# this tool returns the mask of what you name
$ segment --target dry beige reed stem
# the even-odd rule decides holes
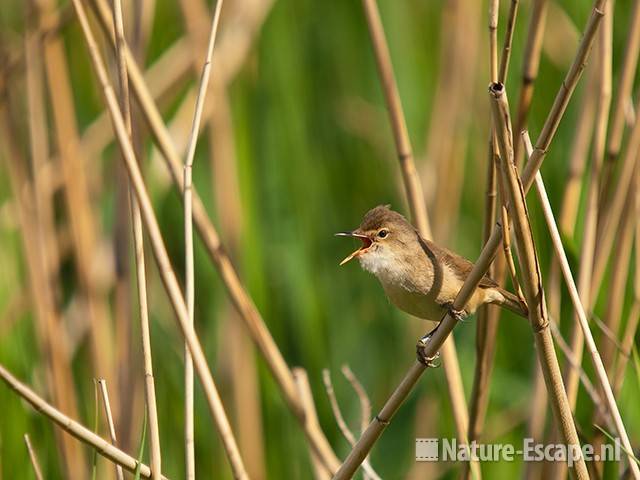
[[[500,64],[497,79],[498,82],[505,83],[507,77],[509,64],[511,55],[513,36],[518,9],[519,4],[519,0],[511,0],[504,43],[501,57],[500,58]]]
[[[427,238],[432,238],[431,230],[428,221],[428,217],[423,193],[416,170],[412,148],[391,61],[389,49],[385,37],[380,15],[375,0],[362,0],[364,10],[375,55],[376,62],[390,118],[391,125],[402,172],[404,183],[412,218],[421,234]]]
[[[206,249],[217,268],[228,291],[230,297],[279,386],[288,406],[303,427],[304,433],[314,449],[331,471],[335,471],[340,463],[323,433],[305,421],[303,408],[298,397],[298,391],[291,372],[252,300],[243,286],[235,269],[220,240],[217,232],[210,220],[202,203],[194,187],[193,192],[193,219]],[[127,59],[127,66],[131,84],[145,119],[168,165],[174,184],[183,192],[181,161],[177,154],[172,140],[144,81],[139,68],[128,48],[125,48]],[[113,40],[111,31],[109,27],[107,10],[103,0],[92,0],[91,3],[101,26],[109,38]]]
[[[538,171],[536,178],[536,189],[543,208],[543,211],[552,240],[553,247],[561,267],[564,278],[568,287],[571,299],[577,314],[578,320],[581,326],[600,386],[604,393],[607,407],[612,417],[617,432],[625,449],[629,452],[633,451],[623,422],[604,366],[588,323],[587,317],[574,281],[555,220],[541,176]],[[640,478],[640,473],[636,462],[630,458],[631,471],[636,479]],[[528,156],[532,151],[531,146],[525,131],[525,144]]]
[[[584,459],[581,450],[571,410],[564,387],[550,329],[539,264],[529,221],[524,191],[514,162],[513,139],[506,93],[503,84],[491,84],[489,91],[494,124],[500,150],[501,170],[507,198],[503,199],[504,204],[508,201],[510,216],[513,222],[521,267],[522,281],[540,364],[542,368],[557,426],[561,433],[565,444],[579,451],[578,457],[572,467],[575,478],[589,478]]]
[[[468,431],[469,441],[479,438],[485,419],[489,396],[489,384],[493,363],[498,321],[501,309],[490,305],[484,305],[478,310],[476,330],[476,359],[473,384],[469,409],[469,426]],[[490,63],[491,81],[504,82],[507,75],[512,47],[513,35],[518,10],[519,0],[512,0],[509,11],[507,25],[499,67],[497,67],[497,22],[498,6],[491,2],[489,7]],[[486,242],[496,217],[496,176],[495,165],[497,161],[495,152],[497,148],[493,128],[491,126],[487,172],[485,214],[483,232],[483,241]],[[500,257],[489,271],[489,275],[500,284],[504,278],[504,258]],[[508,223],[503,220],[503,227],[508,228]],[[509,254],[506,258],[513,260]],[[508,243],[504,242],[505,250]]]
[[[342,434],[351,446],[352,448],[355,444],[356,440],[354,435],[348,426],[343,416],[335,394],[334,388],[332,383],[330,371],[327,369],[323,369],[322,373],[324,386],[327,394],[334,417]],[[363,460],[362,465],[365,479],[381,480],[380,478],[370,465],[368,457]]]
[[[314,424],[314,428],[320,428],[312,393],[308,378],[307,372],[301,367],[295,367],[291,369],[305,413],[305,422]],[[317,480],[329,480],[332,475],[318,456],[314,449],[310,446],[309,451],[314,471],[314,478]]]
[[[117,439],[114,421],[111,409],[107,386],[105,379],[98,379],[97,382],[102,400],[104,410],[110,437],[112,445],[117,446]],[[115,464],[116,472],[116,478],[119,480],[123,480],[124,476],[122,466]]]
[[[618,225],[620,220],[635,167],[638,161],[638,151],[640,147],[640,116],[636,116],[636,121],[630,133],[616,187],[611,200],[602,216],[602,220],[598,236],[592,282],[592,296],[595,297],[599,291],[614,242]],[[640,112],[640,97],[636,103],[636,110]]]
[[[577,51],[571,66],[565,77],[555,98],[552,106],[534,147],[533,152],[523,170],[522,181],[525,192],[529,190],[535,179],[535,174],[540,168],[563,115],[584,69],[595,39],[595,35],[604,15],[604,6],[607,0],[595,0],[592,10]]]
[[[420,234],[426,238],[432,238],[432,233],[428,217],[420,180],[416,170],[413,153],[391,60],[390,54],[378,8],[375,0],[363,0],[362,2],[379,75],[389,115],[397,153],[403,177],[403,181],[412,219]],[[442,355],[457,435],[461,442],[467,443],[468,413],[454,340],[448,338],[442,350]],[[481,478],[479,466],[476,461],[472,461],[475,478]]]
[[[607,200],[611,186],[614,164],[620,152],[625,125],[625,118],[626,104],[631,94],[640,52],[640,1],[636,0],[633,4],[633,8],[630,17],[628,34],[625,43],[625,50],[616,90],[616,94],[611,118],[605,163],[603,168],[602,181],[602,199]]]
[[[589,150],[592,131],[594,126],[596,98],[591,93],[596,69],[590,65],[587,74],[586,85],[583,93],[578,120],[571,150],[569,164],[569,170],[565,185],[559,219],[559,229],[569,237],[573,239],[582,189],[582,179]],[[531,399],[531,414],[529,419],[527,436],[534,439],[538,442],[543,442],[546,416],[548,411],[547,406],[547,396],[541,369],[536,365],[533,393]],[[548,277],[546,290],[550,317],[561,321],[561,274],[559,264],[554,255],[551,260],[551,265]],[[526,479],[536,479],[540,476],[543,465],[539,462],[526,462]]]
[[[185,292],[188,320],[193,328],[194,322],[194,304],[195,300],[194,285],[194,260],[192,203],[192,168],[206,95],[209,85],[212,58],[223,0],[217,0],[212,22],[210,35],[196,102],[191,133],[184,169],[184,184],[183,188],[184,202],[185,265],[185,275],[186,281]],[[193,364],[188,347],[185,343],[185,467],[187,480],[195,480],[195,450],[194,427],[194,383]]]
[[[516,132],[523,130],[526,126],[529,111],[534,91],[534,85],[537,78],[546,22],[548,0],[534,0],[532,4],[528,27],[528,33],[523,55],[522,74],[522,79],[519,97],[516,121]],[[516,164],[520,164],[520,157],[519,142],[516,142],[514,154],[515,154]]]
[[[73,4],[80,22],[95,70],[101,84],[107,105],[112,116],[113,124],[141,210],[143,219],[149,235],[162,280],[176,314],[177,320],[190,349],[198,376],[202,384],[211,413],[219,433],[235,478],[244,479],[248,478],[234,437],[203,351],[193,327],[189,324],[186,305],[170,262],[140,171],[113,89],[110,84],[105,67],[101,59],[82,4],[79,0],[74,0]]]
[[[151,348],[146,277],[146,271],[144,249],[144,242],[140,209],[135,194],[129,185],[129,198],[134,244],[134,253],[136,268],[136,283],[138,295],[144,374],[144,380],[146,411],[149,427],[149,438],[152,475],[153,480],[158,480],[161,476],[161,454],[160,439]],[[116,52],[121,98],[120,107],[123,115],[128,136],[132,140],[132,123],[128,76],[124,51],[125,40],[122,4],[121,0],[113,0],[113,19],[116,38]]]
[[[44,479],[35,450],[33,448],[28,434],[24,434],[24,439],[29,456],[34,472],[36,480],[42,480]]]
[[[606,13],[602,27],[598,33],[598,61],[596,89],[591,95],[597,95],[595,127],[593,136],[592,155],[587,195],[585,217],[580,255],[580,266],[578,280],[578,290],[582,303],[589,312],[596,298],[590,296],[595,250],[599,203],[599,181],[606,148],[606,136],[611,95],[612,43],[612,27],[611,2],[605,5]],[[579,382],[579,372],[568,361],[562,374],[571,409],[575,411]],[[584,335],[579,321],[576,317],[572,326],[569,342],[572,354],[578,364],[582,363],[584,344]],[[564,466],[557,463],[551,467],[559,477],[564,476]]]
[[[371,403],[366,391],[358,379],[348,365],[346,364],[341,367],[341,371],[356,393],[359,400],[361,412],[361,433],[365,430],[369,423],[371,418]]]
[[[6,384],[35,409],[47,417],[71,435],[80,441],[92,447],[101,455],[113,462],[121,466],[130,472],[134,472],[138,465],[138,461],[94,433],[83,425],[67,416],[49,404],[24,384],[17,379],[0,364],[0,377]],[[142,464],[140,470],[141,476],[145,478],[151,478],[151,472],[147,465]],[[167,479],[163,475],[161,479]]]

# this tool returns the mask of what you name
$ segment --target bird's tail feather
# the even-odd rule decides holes
[[[519,297],[503,289],[500,289],[500,293],[502,294],[504,300],[494,302],[519,315],[526,318],[528,317],[528,310],[527,305],[522,302]]]

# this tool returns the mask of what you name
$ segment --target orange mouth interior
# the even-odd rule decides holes
[[[352,259],[357,257],[361,255],[367,251],[371,246],[373,242],[369,237],[358,235],[353,235],[360,239],[362,243],[361,247],[352,253],[339,263],[343,265]]]

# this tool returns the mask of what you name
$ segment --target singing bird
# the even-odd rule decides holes
[[[335,235],[359,238],[363,245],[343,260],[341,266],[356,257],[363,268],[376,276],[380,282],[387,296],[395,306],[412,315],[424,319],[439,322],[447,312],[452,310],[454,300],[473,267],[472,262],[453,252],[421,237],[415,228],[399,213],[392,210],[387,206],[377,206],[366,213],[359,227],[353,231],[341,232]],[[479,306],[485,304],[495,304],[506,308],[522,316],[527,317],[527,309],[517,296],[503,289],[493,280],[485,274],[463,312],[452,312],[464,316],[474,313]]]

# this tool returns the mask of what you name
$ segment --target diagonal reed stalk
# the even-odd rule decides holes
[[[55,423],[65,431],[83,443],[88,445],[105,458],[133,473],[138,465],[138,461],[93,432],[83,425],[69,417],[45,401],[41,397],[11,374],[7,369],[0,365],[0,377],[9,387],[38,411]],[[147,465],[141,464],[139,473],[145,478],[151,478],[151,471]],[[167,480],[162,475],[161,480]]]
[[[34,475],[37,480],[42,480],[44,479],[36,453],[31,444],[28,434],[24,434],[24,439],[31,463],[34,471]]]
[[[333,472],[339,467],[340,463],[323,433],[316,425],[306,422],[303,406],[292,374],[256,307],[241,281],[224,247],[216,230],[208,216],[196,189],[192,187],[193,195],[193,218],[198,232],[211,259],[216,266],[233,303],[257,346],[279,387],[288,406],[302,427],[307,439],[324,464]],[[183,184],[182,163],[176,151],[174,144],[145,83],[141,72],[128,47],[124,45],[130,82],[142,113],[168,166],[174,184],[182,194]],[[103,0],[90,0],[101,27],[113,44],[115,39],[109,26],[107,8]]]
[[[606,134],[611,94],[611,42],[612,28],[611,3],[607,3],[604,7],[606,11],[602,27],[598,33],[596,78],[592,95],[597,97],[590,170],[586,193],[586,206],[580,253],[580,266],[578,280],[578,288],[582,304],[590,311],[595,301],[595,296],[590,296],[595,250],[599,203],[599,184],[606,143]],[[570,362],[565,363],[563,373],[563,378],[571,410],[575,411],[579,384],[579,370]],[[571,354],[578,366],[582,363],[584,344],[584,336],[578,319],[574,318],[569,339]],[[548,474],[553,478],[561,478],[566,476],[565,465],[557,462],[548,465]],[[551,431],[551,443],[558,441],[559,431]]]
[[[575,461],[571,466],[575,479],[589,478],[585,462],[581,450],[570,406],[563,383],[550,329],[539,264],[529,221],[524,190],[516,168],[512,143],[513,137],[506,93],[502,84],[494,83],[489,88],[494,124],[500,150],[500,168],[506,189],[503,202],[508,204],[510,216],[513,222],[521,266],[522,280],[537,351],[555,418],[565,444],[577,454]]]
[[[131,142],[128,136],[115,94],[108,77],[105,66],[101,58],[81,0],[73,0],[73,4],[85,38],[93,65],[102,87],[106,103],[112,117],[113,124],[123,155],[124,160],[141,209],[142,216],[150,238],[154,255],[156,259],[163,283],[166,289],[180,327],[186,340],[194,362],[195,369],[202,384],[209,407],[235,478],[242,479],[248,478],[246,471],[214,381],[198,338],[188,318],[187,308],[169,259],[149,197],[144,184]]]
[[[102,438],[78,422],[72,419],[49,404],[14,376],[0,364],[0,378],[13,390],[36,410],[44,415],[54,422],[61,428],[83,443],[92,447],[96,452],[130,472],[134,472],[140,463],[135,459]],[[147,465],[140,464],[140,472],[143,478],[151,478],[151,471]],[[166,480],[162,475],[161,479]]]
[[[193,220],[192,209],[193,205],[192,188],[192,169],[202,114],[208,89],[212,58],[223,0],[217,0],[212,22],[209,40],[201,77],[195,108],[192,127],[184,169],[184,185],[183,189],[184,201],[184,217],[186,282],[185,291],[188,318],[192,328],[194,325],[194,257],[193,234]],[[193,363],[188,347],[185,343],[185,467],[187,480],[195,480],[194,404],[194,382]]]
[[[112,445],[117,446],[117,438],[108,392],[106,381],[105,379],[98,379],[97,382],[102,400],[106,420]],[[116,476],[117,480],[123,480],[124,476],[122,466],[115,464],[116,472]]]
[[[385,99],[395,142],[397,155],[400,163],[403,181],[412,219],[421,235],[426,238],[432,238],[430,226],[420,180],[415,166],[413,153],[396,81],[393,70],[390,54],[376,0],[362,0],[363,7]],[[442,350],[443,364],[458,438],[463,443],[467,443],[468,413],[460,369],[454,342],[452,337],[446,341]],[[479,464],[474,460],[470,460],[475,477],[481,478]]]
[[[144,244],[141,213],[135,194],[129,185],[129,198],[134,244],[134,252],[136,268],[136,283],[138,295],[142,348],[145,379],[144,387],[145,391],[146,414],[148,418],[151,466],[153,480],[161,478],[161,459],[160,440],[153,368],[151,349],[145,263],[144,252]],[[120,105],[128,137],[132,140],[132,121],[129,88],[129,84],[123,47],[125,43],[122,0],[114,0],[113,7],[113,20],[116,37],[116,52],[120,89]]]
[[[614,423],[617,432],[625,449],[629,454],[629,462],[634,479],[640,478],[640,474],[637,463],[630,457],[633,450],[617,405],[608,376],[593,337],[583,305],[570,269],[569,264],[546,192],[542,178],[539,172],[536,176],[536,189],[543,208],[544,215],[551,237],[554,250],[559,262],[574,308],[587,345],[599,383],[605,395],[605,401]],[[532,150],[528,136],[524,131],[525,147],[529,156]]]
[[[528,192],[545,157],[555,133],[582,73],[592,47],[597,30],[602,19],[604,0],[596,0],[577,51],[571,66],[557,94],[534,149],[523,172],[522,182],[524,193]],[[383,408],[370,424],[354,447],[334,478],[337,480],[351,478],[402,403],[406,399],[425,369],[423,365],[416,361],[405,375],[402,381],[385,404]],[[501,243],[502,229],[498,224],[492,231],[474,267],[464,283],[454,302],[453,308],[463,308],[489,267],[495,256]],[[434,355],[455,326],[456,320],[447,313],[425,349],[425,355]]]

